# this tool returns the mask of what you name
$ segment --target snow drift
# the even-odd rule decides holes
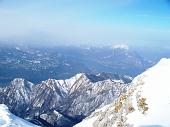
[[[24,120],[14,115],[9,111],[7,106],[3,104],[0,104],[0,127],[39,127],[35,125],[26,121],[27,120]]]

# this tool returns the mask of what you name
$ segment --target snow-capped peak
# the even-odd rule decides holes
[[[108,105],[101,109],[98,109],[87,118],[80,123],[75,126],[77,127],[94,127],[98,126],[103,127],[103,126],[112,127],[119,127],[117,126],[126,127],[170,127],[170,91],[169,93],[170,87],[170,59],[165,58],[160,60],[157,64],[138,76],[133,80],[132,84],[128,89],[128,91],[115,101],[112,104]]]
[[[72,77],[79,78],[82,76],[85,76],[85,73],[79,73],[74,76]]]
[[[16,85],[14,84],[24,86],[24,79],[20,78],[15,78],[12,82],[13,85]]]
[[[115,49],[122,49],[129,50],[129,46],[124,44],[121,44],[117,45],[113,45],[112,48]]]
[[[39,127],[22,119],[14,115],[9,111],[7,106],[3,104],[0,104],[0,126],[3,127]]]
[[[15,78],[11,83],[11,85],[17,88],[18,89],[22,87],[22,88],[26,87],[30,87],[31,88],[34,84],[30,82],[25,80],[26,79],[19,78]]]

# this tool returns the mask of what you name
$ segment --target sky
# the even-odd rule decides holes
[[[120,44],[141,45],[155,45],[170,44],[170,0],[0,0],[0,42],[23,43],[23,42],[30,43],[63,44],[77,44],[104,45]]]

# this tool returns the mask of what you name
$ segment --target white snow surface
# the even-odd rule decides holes
[[[149,69],[141,75],[135,78],[133,82],[133,84],[135,84],[140,81],[138,80],[142,75],[143,77],[143,79],[142,79],[144,83],[145,84],[138,88],[139,90],[136,90],[133,95],[132,100],[135,100],[135,95],[137,91],[141,91],[142,96],[146,98],[146,102],[148,105],[149,109],[146,115],[141,114],[141,113],[136,111],[128,115],[128,123],[133,124],[137,127],[139,126],[158,125],[164,127],[170,127],[170,59],[164,59],[166,58],[162,59],[161,60],[158,64],[153,67]],[[134,106],[138,107],[136,101],[134,101]]]
[[[133,92],[128,99],[130,98],[132,102],[132,104],[135,110],[131,113],[123,113],[126,117],[127,118],[126,122],[129,125],[125,127],[170,127],[170,59],[163,58],[154,66],[147,70],[143,73],[135,78],[132,83],[131,88],[135,88]],[[101,110],[101,111],[105,110],[105,112],[108,112],[108,108],[109,106],[113,108],[114,103],[97,110],[91,115],[92,117],[87,118],[80,123],[74,126],[77,127],[95,127],[94,124],[97,118],[95,115],[93,116],[97,111]],[[139,109],[138,103],[136,98],[139,93],[141,97],[146,98],[146,102],[148,107],[148,111],[146,113],[142,113]],[[118,127],[115,124],[120,121],[117,121],[112,125],[108,127]]]
[[[27,121],[20,118],[14,115],[9,111],[7,106],[3,104],[0,104],[0,127],[40,127],[38,126],[37,126],[31,123],[27,122]]]

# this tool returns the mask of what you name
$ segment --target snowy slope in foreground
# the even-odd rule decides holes
[[[3,104],[0,104],[0,127],[39,127],[26,121],[14,115],[9,111],[7,106]]]
[[[76,127],[87,127],[85,126],[92,127],[170,127],[170,59],[166,59],[164,58],[156,65],[149,69],[145,72],[138,76],[134,79],[132,84],[129,88],[127,93],[122,95],[122,96],[113,103],[104,107],[104,108],[97,110],[93,113],[87,118],[80,123],[75,126]]]

